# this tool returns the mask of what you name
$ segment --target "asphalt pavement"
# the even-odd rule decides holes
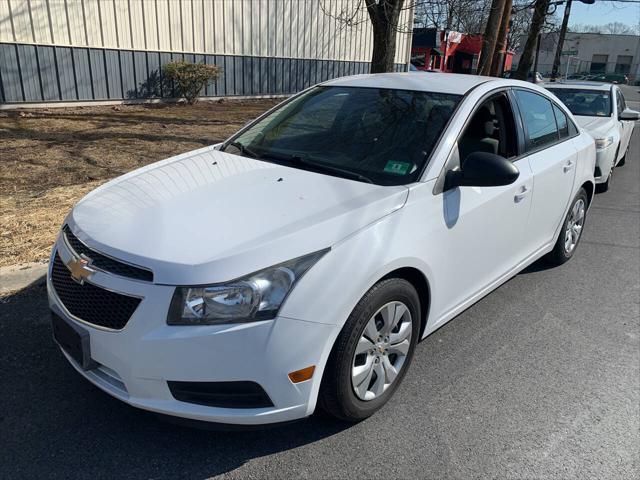
[[[41,287],[30,287],[0,304],[0,478],[205,478],[218,476],[238,478],[639,478],[640,460],[640,124],[634,134],[626,166],[615,170],[610,191],[597,195],[587,218],[584,236],[573,259],[562,267],[550,268],[540,261],[480,301],[419,344],[411,369],[391,403],[373,417],[356,425],[346,425],[317,416],[285,427],[245,432],[214,432],[176,426],[115,400],[80,377],[52,343],[45,290]],[[640,101],[637,88],[626,88],[627,98]]]

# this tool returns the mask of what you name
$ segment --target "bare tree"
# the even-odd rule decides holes
[[[484,34],[478,69],[478,73],[481,75],[490,75],[492,63],[501,21],[505,5],[505,0],[492,0],[491,9],[487,21]]]
[[[400,15],[403,10],[414,7],[417,0],[409,1],[407,7],[404,0],[358,0],[349,3],[336,13],[326,9],[324,2],[319,4],[324,14],[335,19],[343,25],[349,27],[356,27],[367,20],[363,18],[362,11],[365,10],[373,31],[373,49],[370,69],[371,73],[381,73],[394,71],[394,62],[396,50],[397,36],[398,32],[410,33],[413,25],[399,25]]]
[[[491,0],[415,0],[415,13],[416,25],[428,28],[434,28],[437,30],[453,30],[471,34],[481,33],[484,29],[491,2]]]
[[[633,26],[629,25],[619,22],[611,22],[603,25],[604,33],[611,34],[620,34],[631,35],[640,33],[637,26]]]
[[[574,24],[567,29],[571,32],[578,33],[603,33],[603,25],[581,24]]]
[[[408,33],[412,32],[414,20],[416,24],[425,27],[433,27],[439,30],[455,30],[467,33],[478,33],[483,31],[489,11],[488,7],[492,0],[356,0],[347,3],[340,11],[329,11],[324,5],[324,1],[320,3],[323,13],[334,18],[343,25],[349,27],[355,27],[364,21],[370,22],[373,30],[373,49],[371,63],[371,72],[376,73],[393,71],[397,37],[398,32]],[[399,21],[402,10],[414,9],[415,15],[409,25],[399,25]],[[363,9],[368,13],[363,21],[362,15]],[[506,0],[494,0],[502,3]]]
[[[464,5],[456,12],[458,21],[456,30],[469,34],[482,34],[484,31],[485,25],[490,12],[491,0],[475,0]]]
[[[501,76],[504,64],[503,59],[507,44],[507,37],[509,26],[511,20],[512,4],[512,0],[506,0],[501,18],[500,25],[497,37],[497,42],[494,50],[490,73],[491,76]]]
[[[479,34],[486,31],[485,27],[492,11],[493,0],[355,0],[344,3],[341,9],[329,11],[321,0],[321,8],[324,14],[334,18],[345,27],[357,28],[362,22],[370,22],[373,29],[374,41],[371,65],[371,72],[388,72],[393,71],[398,32],[408,33],[412,32],[414,21],[417,26],[435,28],[439,30],[454,30],[469,34]],[[531,5],[533,0],[513,0],[514,8],[514,21],[511,26],[503,25],[508,28],[507,45],[511,50],[516,47],[522,34],[530,29],[532,15],[528,10],[516,7],[525,4]],[[399,25],[402,10],[414,9],[414,17],[408,25]],[[497,33],[501,24],[502,14],[501,10],[493,30]],[[492,62],[493,52],[488,62]],[[503,3],[507,0],[495,0]],[[544,0],[548,4],[550,0]],[[491,51],[495,51],[495,45]]]
[[[640,34],[640,30],[636,27],[619,22],[611,22],[603,25],[581,24],[575,24],[569,27],[569,31],[580,33],[590,33],[613,34],[618,34],[631,35]]]
[[[514,3],[511,20],[511,25],[507,37],[507,45],[509,50],[516,51],[522,51],[526,42],[531,25],[533,16],[533,8],[526,8],[526,4],[515,1]],[[551,33],[555,33],[559,30],[560,20],[559,16],[555,13],[548,13],[541,29],[546,39]],[[527,2],[531,5],[531,0]],[[545,42],[541,43],[544,47]]]
[[[522,5],[522,2],[514,2],[512,15],[511,16],[511,24],[507,36],[507,44],[509,49],[516,50],[521,46],[521,40],[528,32],[531,24],[533,13],[533,9],[527,8],[530,1],[526,4]]]
[[[519,62],[515,77],[522,80],[526,80],[529,72],[533,63],[534,50],[538,42],[538,38],[544,25],[549,6],[550,0],[536,0],[529,32],[522,55]]]
[[[450,4],[457,0],[443,0],[439,1],[435,1],[432,3],[420,3],[415,6],[414,16],[416,26],[423,28],[434,28],[437,30],[445,29],[450,27],[447,23],[449,19]]]
[[[399,17],[403,7],[404,0],[365,0],[365,3],[373,29],[373,49],[371,63],[371,73],[393,72],[396,49],[396,41],[398,30]]]

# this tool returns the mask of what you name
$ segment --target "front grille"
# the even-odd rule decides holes
[[[141,299],[109,291],[89,283],[79,284],[73,280],[69,271],[56,252],[52,268],[51,281],[56,294],[69,313],[81,320],[94,325],[116,330],[124,328],[138,306]]]
[[[138,280],[153,282],[153,273],[148,270],[123,263],[114,259],[108,257],[93,250],[80,241],[71,231],[68,225],[64,225],[63,232],[69,245],[78,255],[83,255],[92,260],[92,265],[99,269],[113,274]]]

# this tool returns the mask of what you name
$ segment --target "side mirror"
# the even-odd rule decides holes
[[[459,186],[468,186],[487,187],[508,185],[514,183],[519,176],[519,171],[514,164],[500,155],[484,152],[475,152],[468,155],[461,170],[452,170],[447,173],[444,189],[445,191]]]
[[[622,111],[619,115],[619,119],[621,120],[628,121],[636,121],[640,119],[640,112],[626,108],[626,109]]]

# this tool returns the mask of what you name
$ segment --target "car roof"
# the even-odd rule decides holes
[[[463,95],[478,85],[491,81],[499,81],[508,83],[514,81],[488,77],[461,74],[441,73],[434,75],[419,75],[415,73],[399,72],[397,73],[365,74],[342,77],[321,83],[321,85],[328,86],[355,87],[378,88],[457,94]]]
[[[431,92],[464,95],[477,86],[486,85],[496,88],[518,87],[531,89],[542,94],[551,93],[537,84],[521,80],[463,74],[446,73],[428,74],[418,74],[414,72],[398,72],[396,73],[365,74],[342,77],[326,81],[318,84],[324,86],[374,88]]]
[[[613,85],[609,83],[598,82],[582,81],[563,81],[561,82],[546,82],[542,85],[546,88],[565,88],[580,89],[591,90],[610,91]]]

